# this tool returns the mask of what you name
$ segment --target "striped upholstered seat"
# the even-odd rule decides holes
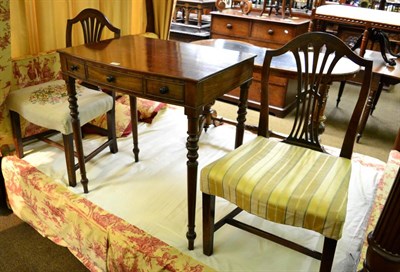
[[[337,240],[341,237],[341,232],[345,219],[347,203],[347,194],[351,171],[351,161],[345,158],[337,157],[309,149],[283,143],[259,136],[257,138],[233,151],[217,161],[210,164],[202,169],[201,176],[201,192],[225,198],[242,209],[273,222],[300,227],[316,231],[327,237]]]
[[[257,137],[244,145],[238,147],[223,157],[203,168],[201,174],[201,185],[203,208],[203,252],[207,255],[213,254],[214,232],[225,224],[229,224],[285,246],[321,261],[320,271],[331,271],[337,242],[341,238],[346,216],[348,189],[351,172],[351,159],[359,121],[368,95],[372,72],[372,62],[360,57],[338,38],[328,33],[311,32],[300,35],[278,49],[266,51],[263,64],[261,80],[261,101]],[[344,136],[339,155],[335,156],[327,153],[320,142],[323,125],[319,122],[325,119],[323,115],[329,87],[332,81],[347,78],[358,73],[362,81],[358,98],[354,104],[354,110],[347,120],[347,129]],[[283,77],[288,74],[296,83],[289,86],[297,89],[292,127],[288,135],[277,135],[281,140],[270,138],[274,131],[280,128],[269,128],[269,94],[275,91],[268,88],[274,83],[273,78],[278,74]],[[281,224],[302,228],[317,232],[324,236],[323,250],[308,247],[234,218],[243,210],[266,220]],[[214,222],[216,206],[216,197],[222,197],[238,207],[221,218],[218,222]],[[269,69],[273,65],[278,68]],[[346,125],[346,119],[341,122]]]

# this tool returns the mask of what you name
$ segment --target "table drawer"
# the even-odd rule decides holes
[[[284,44],[293,39],[296,35],[296,29],[287,25],[276,24],[272,23],[258,22],[254,22],[250,36],[253,38],[272,41],[277,43]]]
[[[213,19],[212,24],[212,33],[215,33],[227,35],[241,37],[249,37],[250,21],[246,20],[239,19],[226,17],[222,18],[217,16],[215,16],[211,19]]]
[[[66,58],[66,63],[69,74],[70,73],[74,76],[81,78],[86,78],[85,73],[85,68],[84,61],[78,59],[72,58],[68,58],[67,60]]]
[[[168,102],[168,101],[173,102],[184,102],[184,83],[179,81],[174,81],[169,79],[167,80],[163,79],[159,80],[152,78],[146,78],[146,90],[145,88],[146,95],[155,97],[158,99]]]
[[[132,91],[138,93],[143,93],[143,81],[142,76],[137,74],[131,73],[120,73],[104,69],[102,67],[92,66],[88,68],[88,80],[93,81],[97,83],[101,86],[110,86],[114,88],[119,88],[119,89]]]

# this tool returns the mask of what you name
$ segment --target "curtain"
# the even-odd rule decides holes
[[[172,16],[174,12],[176,1],[177,0],[153,0],[154,11],[155,23],[155,31],[159,36],[162,39],[167,39],[169,38],[169,34]]]
[[[67,19],[75,17],[80,11],[86,8],[94,8],[103,12],[108,18],[113,25],[121,29],[122,35],[144,33],[147,25],[146,6],[146,0],[10,0],[12,37],[11,38],[12,48],[12,57],[18,57],[56,49],[65,47],[65,29]],[[155,32],[161,39],[168,39],[170,26],[172,15],[176,0],[152,0],[154,9]],[[76,32],[73,40],[78,44],[83,43],[83,37]],[[105,38],[110,38],[113,34],[105,32]]]

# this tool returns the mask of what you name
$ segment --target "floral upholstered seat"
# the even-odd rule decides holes
[[[27,120],[35,124],[46,128],[55,130],[67,135],[73,133],[66,85],[64,80],[57,80],[13,91],[11,91],[7,99],[7,103],[10,110],[17,113],[22,116]],[[113,101],[112,97],[100,91],[93,90],[77,84],[76,87],[79,104],[80,124],[83,125],[100,115],[112,109],[113,105]],[[20,101],[24,101],[23,105]]]

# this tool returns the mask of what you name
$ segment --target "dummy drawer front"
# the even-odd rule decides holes
[[[176,80],[176,81],[169,79],[164,79],[146,78],[146,85],[145,92],[147,97],[154,97],[161,101],[170,102],[176,102],[180,103],[184,102],[184,82]]]
[[[108,70],[101,67],[93,66],[88,67],[88,80],[96,83],[100,86],[109,86],[123,90],[127,90],[132,91],[135,93],[143,93],[143,81],[142,76],[137,74],[131,73],[120,73],[113,71]]]
[[[78,59],[72,58],[67,58],[66,61],[66,63],[68,71],[70,74],[79,78],[85,78],[85,66],[83,61]]]

